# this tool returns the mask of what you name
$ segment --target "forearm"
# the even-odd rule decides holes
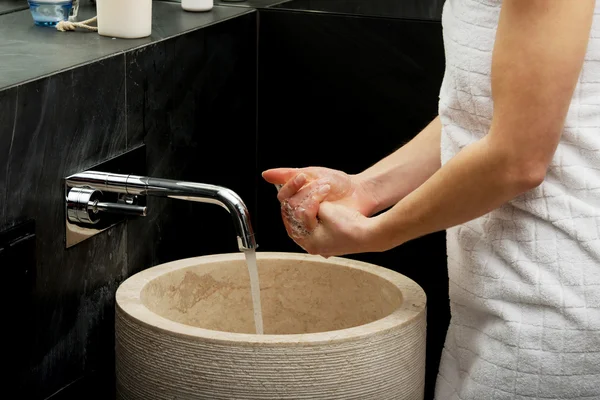
[[[384,251],[421,236],[446,229],[482,216],[522,193],[535,187],[543,180],[544,170],[525,174],[515,165],[511,165],[512,156],[494,148],[493,138],[489,136],[465,148],[435,173],[423,184],[396,204],[393,208],[371,219],[373,232],[371,239],[374,251]]]
[[[440,120],[437,116],[433,121],[409,142],[396,151],[356,176],[359,182],[374,199],[373,209],[368,213],[371,215],[388,208],[410,193],[422,184],[440,168],[440,148],[441,126]]]
[[[596,1],[503,0],[491,66],[494,111],[490,130],[484,138],[466,147],[415,190],[404,198],[389,211],[373,219],[374,237],[380,249],[388,249],[417,237],[464,223],[485,214],[542,182],[559,143],[567,113],[585,56]]]

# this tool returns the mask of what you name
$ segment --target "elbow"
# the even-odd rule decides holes
[[[546,172],[547,172],[546,168],[536,167],[536,168],[525,170],[524,176],[519,183],[523,192],[528,191],[534,189],[539,186],[544,182],[546,176]]]
[[[547,164],[535,162],[519,163],[513,163],[507,170],[508,172],[506,179],[508,186],[512,188],[517,194],[520,194],[535,189],[543,183],[546,177],[547,171]]]
[[[495,166],[499,176],[499,180],[506,190],[518,195],[536,188],[542,184],[546,177],[551,156],[548,152],[542,152],[515,146],[507,146],[502,143],[490,143],[489,146],[488,158]]]

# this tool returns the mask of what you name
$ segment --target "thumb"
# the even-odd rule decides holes
[[[319,208],[318,217],[323,223],[344,224],[350,221],[356,220],[359,216],[363,216],[355,209],[338,203],[328,202],[321,203]]]

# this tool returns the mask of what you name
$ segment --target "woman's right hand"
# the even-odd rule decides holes
[[[289,236],[294,240],[301,239],[311,233],[318,225],[317,217],[320,204],[325,200],[349,207],[358,211],[367,217],[375,207],[376,202],[358,176],[347,174],[341,171],[322,167],[308,167],[306,168],[278,168],[265,171],[262,175],[267,182],[277,185],[282,185],[277,197],[281,204],[282,218]]]

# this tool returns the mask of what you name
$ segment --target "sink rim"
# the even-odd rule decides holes
[[[356,340],[376,334],[380,335],[388,330],[395,329],[412,322],[426,312],[427,300],[423,289],[414,281],[406,276],[392,270],[373,264],[341,257],[331,257],[327,259],[320,256],[300,253],[282,252],[256,252],[257,260],[266,259],[279,259],[308,261],[325,264],[334,264],[367,272],[378,276],[390,282],[400,290],[402,295],[402,303],[395,311],[385,317],[359,326],[331,331],[302,334],[266,334],[262,335],[211,330],[188,325],[160,316],[145,306],[141,300],[141,293],[146,284],[166,273],[176,270],[216,262],[245,260],[244,254],[240,252],[209,255],[182,259],[154,266],[133,275],[120,284],[116,292],[115,305],[118,311],[152,329],[174,335],[201,340],[214,343],[242,345],[283,345],[287,346],[341,342]]]

